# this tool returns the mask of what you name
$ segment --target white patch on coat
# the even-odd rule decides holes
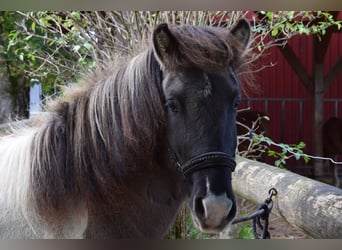
[[[204,209],[205,222],[206,226],[211,227],[215,227],[221,224],[222,220],[224,220],[229,213],[233,205],[233,201],[232,200],[228,198],[226,193],[222,193],[221,195],[216,195],[211,192],[209,179],[207,176],[206,181],[207,193],[202,202]]]

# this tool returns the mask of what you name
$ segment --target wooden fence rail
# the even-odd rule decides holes
[[[237,158],[237,166],[233,176],[233,188],[236,194],[246,199],[258,204],[264,202],[268,194],[269,189],[273,187],[277,189],[278,195],[273,198],[274,204],[272,212],[282,217],[290,224],[300,229],[313,238],[342,239],[342,189],[313,180],[280,168],[243,158]]]

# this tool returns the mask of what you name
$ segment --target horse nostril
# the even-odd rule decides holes
[[[194,199],[194,211],[196,212],[197,216],[202,216],[200,217],[205,218],[205,210],[203,205],[203,201],[202,197],[198,197]]]
[[[236,215],[237,209],[235,201],[233,201],[231,205],[231,207],[228,214],[226,218],[226,220],[230,222],[231,221],[233,220]]]

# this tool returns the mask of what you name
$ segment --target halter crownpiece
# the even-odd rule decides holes
[[[235,170],[236,162],[235,163],[235,158],[228,155],[228,154],[221,152],[212,152],[204,153],[194,157],[182,164],[179,161],[174,151],[169,148],[170,155],[171,157],[175,162],[184,176],[189,175],[194,172],[202,169],[220,166],[225,167],[229,167],[232,172]]]

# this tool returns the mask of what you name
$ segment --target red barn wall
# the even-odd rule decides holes
[[[269,137],[278,142],[282,142],[290,144],[304,141],[307,145],[305,152],[310,153],[312,145],[312,101],[310,95],[298,77],[277,47],[273,47],[268,52],[257,64],[275,63],[275,66],[263,70],[255,74],[255,84],[259,87],[257,92],[249,92],[247,96],[243,96],[244,100],[242,103],[241,108],[248,106],[252,109],[264,112],[270,117],[271,128]],[[342,118],[342,71],[325,94],[324,115],[324,120],[336,115]],[[289,44],[311,76],[312,74],[312,36],[303,35],[294,37],[289,40]],[[324,63],[325,75],[342,54],[342,33],[334,33],[332,37],[327,52]]]

